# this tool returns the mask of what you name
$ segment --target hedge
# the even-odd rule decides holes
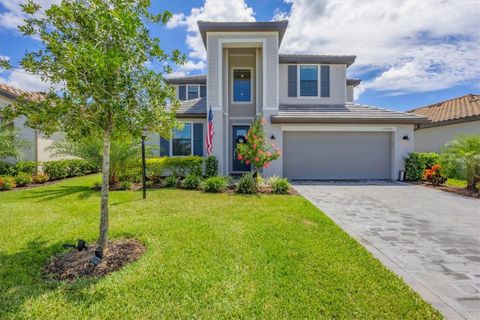
[[[79,159],[69,159],[67,160],[58,160],[43,162],[43,172],[47,174],[50,180],[56,180],[64,178],[84,175],[97,172],[99,171],[99,168],[92,164],[87,161]]]
[[[406,179],[410,181],[417,181],[422,179],[423,173],[425,169],[430,169],[434,165],[438,163],[439,159],[439,155],[436,153],[425,153],[411,152],[405,160],[405,167]]]
[[[149,179],[154,180],[158,179],[163,176],[167,175],[167,173],[174,175],[178,177],[185,177],[191,174],[202,176],[203,158],[198,156],[188,156],[186,157],[173,157],[151,158],[146,160],[147,171],[147,175]]]
[[[20,173],[26,173],[32,175],[36,173],[38,165],[38,163],[34,161],[21,161],[14,164],[2,161],[0,161],[0,175],[16,175]]]

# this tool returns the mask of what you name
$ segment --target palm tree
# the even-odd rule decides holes
[[[29,141],[20,137],[18,130],[10,126],[0,124],[0,158],[13,157],[20,161],[23,155],[22,150],[27,148],[31,146]]]

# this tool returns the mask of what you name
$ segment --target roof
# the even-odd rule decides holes
[[[408,111],[410,113],[426,116],[432,123],[426,126],[436,126],[476,120],[480,120],[480,94],[469,94],[462,96],[447,100]]]
[[[187,76],[182,77],[178,77],[166,78],[165,81],[170,84],[206,84],[206,80],[207,76],[205,74],[201,75]]]
[[[261,22],[221,22],[199,21],[197,22],[205,47],[206,45],[206,36],[207,32],[250,32],[273,31],[279,33],[279,41],[278,45],[280,46],[282,40],[288,25],[288,20],[281,20],[283,21]]]
[[[347,85],[351,85],[355,87],[356,86],[360,84],[361,83],[361,79],[354,79],[350,78],[352,79],[347,79],[346,82]]]
[[[6,97],[10,99],[15,99],[23,95],[26,95],[33,101],[39,100],[44,98],[45,94],[46,93],[40,92],[31,92],[25,91],[15,87],[8,85],[4,83],[0,83],[0,96],[2,96]]]
[[[298,64],[299,63],[329,64],[344,64],[348,67],[354,63],[356,56],[354,55],[326,55],[304,54],[279,54],[279,63],[283,64],[292,63]]]
[[[198,98],[200,99],[195,99],[186,101],[182,101],[180,102],[180,106],[176,113],[177,118],[205,118],[206,116],[206,99],[204,98]]]
[[[363,105],[355,104],[333,105],[291,105],[281,104],[278,115],[271,116],[272,123],[349,123],[390,124],[415,124],[429,122],[426,117],[416,115],[397,111],[389,110]]]

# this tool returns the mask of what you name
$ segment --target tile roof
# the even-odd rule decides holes
[[[278,114],[271,117],[273,123],[378,123],[399,124],[403,123],[408,124],[429,122],[426,117],[413,114],[356,104],[332,105],[290,105],[282,104]]]
[[[170,84],[206,84],[206,80],[207,76],[205,74],[201,75],[187,76],[182,77],[178,77],[166,78],[165,81]]]
[[[0,83],[0,96],[4,96],[10,99],[15,99],[19,97],[24,94],[25,94],[33,101],[35,101],[43,99],[45,95],[45,93],[41,92],[30,92],[19,89],[12,86],[10,86],[4,83]]]
[[[205,118],[207,110],[206,105],[206,99],[204,98],[198,98],[200,99],[196,99],[185,101],[181,101],[180,106],[176,113],[177,117],[184,118]]]
[[[456,120],[458,121],[462,120],[469,121],[473,117],[480,117],[480,94],[468,94],[463,96],[447,100],[434,104],[418,108],[409,111],[407,112],[425,116],[434,124],[439,124],[443,122]]]

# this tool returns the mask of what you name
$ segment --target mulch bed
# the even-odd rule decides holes
[[[430,183],[428,183],[424,181],[419,181],[421,182],[408,182],[413,184],[420,185],[430,188],[440,190],[465,196],[477,199],[480,199],[480,192],[475,192],[471,190],[464,188],[449,186],[445,185],[439,186],[434,186]]]
[[[122,239],[109,242],[101,263],[96,266],[90,263],[97,245],[89,245],[88,249],[80,251],[76,250],[55,256],[45,267],[44,271],[47,278],[57,280],[74,280],[81,277],[101,277],[118,270],[124,266],[138,259],[142,256],[146,249],[145,245],[134,239]]]

